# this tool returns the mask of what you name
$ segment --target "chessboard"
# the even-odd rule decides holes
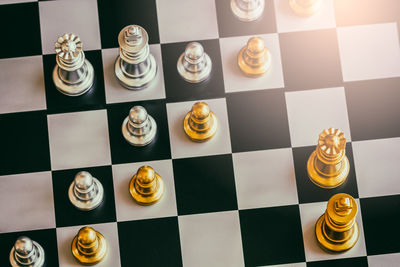
[[[109,245],[108,256],[96,266],[228,266],[355,266],[391,267],[400,266],[400,233],[397,228],[400,220],[400,50],[399,46],[400,0],[323,0],[320,12],[310,17],[297,16],[290,8],[287,0],[266,0],[263,16],[254,22],[241,22],[232,13],[229,0],[58,0],[54,1],[16,0],[1,0],[0,11],[1,36],[0,59],[0,266],[9,266],[9,255],[17,236],[28,236],[44,247],[47,267],[80,266],[71,253],[71,242],[81,227],[89,225],[103,234]],[[118,33],[125,25],[140,24],[148,33],[151,52],[156,59],[159,74],[150,87],[139,91],[127,90],[120,86],[114,75],[114,63],[118,53]],[[344,253],[329,253],[319,247],[314,234],[315,222],[325,211],[328,198],[337,193],[348,193],[356,199],[359,209],[357,217],[360,235],[356,246]],[[95,81],[92,89],[82,96],[68,97],[57,91],[51,77],[56,61],[54,44],[63,33],[74,33],[80,37],[86,57],[94,67]],[[342,129],[347,140],[346,153],[350,163],[350,173],[345,183],[335,189],[323,189],[313,184],[307,176],[306,161],[317,145],[319,132],[330,127]],[[220,122],[217,135],[208,142],[194,143],[187,138],[183,130],[183,119],[195,101],[206,101]],[[165,181],[165,193],[161,201],[152,206],[139,206],[129,194],[129,180],[142,165],[151,165]],[[177,72],[177,59],[191,40],[201,43],[213,63],[210,79],[195,85],[184,81]],[[142,105],[156,121],[158,128],[156,139],[147,147],[134,147],[127,143],[121,133],[122,122],[134,105]],[[105,197],[101,206],[91,211],[79,211],[68,200],[68,188],[78,171],[88,171],[103,184]],[[251,36],[261,36],[272,56],[271,71],[259,78],[248,78],[241,73],[237,63],[237,54]]]

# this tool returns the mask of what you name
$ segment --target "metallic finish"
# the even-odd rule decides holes
[[[271,55],[269,51],[265,46],[263,38],[258,37],[253,37],[248,40],[247,45],[243,47],[240,51],[238,55],[238,63],[239,67],[246,76],[253,77],[258,77],[264,74],[270,69],[271,65]]]
[[[157,129],[157,125],[153,117],[148,114],[144,107],[140,106],[134,106],[130,111],[128,115],[123,122],[122,127],[122,133],[124,137],[131,145],[138,146],[144,146],[152,142],[156,135]]]
[[[334,188],[344,183],[348,176],[350,168],[350,164],[345,152],[346,140],[344,136],[344,133],[337,129],[331,128],[323,131],[319,136],[318,144],[315,151],[310,156],[307,163],[307,170],[310,180],[315,184],[323,188]]]
[[[356,243],[358,239],[359,233],[358,225],[355,219],[358,210],[356,202],[352,196],[344,193],[340,193],[331,197],[328,202],[326,211],[318,220],[315,227],[315,232],[317,240],[321,247],[330,251],[338,252],[345,251],[353,247]]]
[[[165,188],[164,183],[160,175],[156,173],[152,167],[148,166],[143,166],[138,169],[137,173],[133,176],[131,180],[129,189],[130,193],[134,199],[138,204],[145,205],[150,205],[155,203],[160,200],[164,193]]]
[[[304,16],[309,16],[313,15],[319,11],[321,7],[322,1],[320,0],[289,0],[289,3],[292,9],[296,14]]]
[[[218,121],[214,113],[210,109],[208,105],[204,102],[196,102],[192,107],[191,111],[187,113],[184,119],[184,130],[186,134],[192,141],[199,142],[203,142],[208,140],[212,138],[215,134],[217,130],[218,126]]]
[[[53,80],[56,87],[63,94],[70,96],[78,96],[84,94],[92,87],[94,79],[94,71],[93,67],[85,57],[84,53],[82,50],[82,44],[78,36],[71,34],[65,34],[59,38],[55,44],[56,60],[57,63],[53,71]]]
[[[206,52],[205,54],[203,47],[200,43],[196,42],[191,42],[186,46],[185,51],[179,58],[177,64],[177,69],[182,78],[188,82],[193,83],[198,83],[203,81],[207,79],[211,73],[212,67],[212,62],[210,58]]]
[[[87,265],[93,265],[101,261],[105,256],[107,252],[108,248],[107,242],[103,235],[93,229],[93,228],[87,226],[80,229],[78,233],[74,238],[72,242],[71,248],[73,256],[82,264]]]
[[[45,260],[45,254],[43,248],[36,242],[25,236],[22,236],[17,239],[12,249],[11,250],[9,260],[10,258],[10,263],[12,267],[39,267],[44,266]]]
[[[104,195],[103,187],[99,180],[93,177],[90,173],[85,171],[80,171],[82,172],[77,173],[74,179],[69,188],[68,193],[69,198],[72,204],[78,209],[87,211],[92,210],[98,207],[102,203]]]
[[[128,89],[137,90],[145,88],[152,82],[157,74],[157,65],[154,57],[150,52],[148,42],[148,35],[145,29],[137,25],[130,25],[123,28],[120,32],[118,37],[118,41],[120,48],[120,53],[115,62],[115,74],[121,85]]]
[[[265,0],[231,0],[231,9],[234,15],[240,20],[246,22],[248,22],[256,20],[261,16],[264,10],[265,2]]]

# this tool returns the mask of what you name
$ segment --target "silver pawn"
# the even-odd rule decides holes
[[[57,63],[53,71],[53,80],[56,87],[63,94],[70,96],[78,96],[84,94],[92,87],[94,79],[94,71],[93,67],[85,57],[84,53],[82,50],[82,43],[79,37],[73,34],[65,34],[59,38],[55,44],[56,60]]]
[[[253,21],[258,19],[262,14],[264,10],[265,2],[265,0],[231,0],[231,9],[233,13],[239,20],[247,22]]]
[[[69,198],[71,203],[77,208],[81,210],[87,211],[92,210],[96,208],[100,205],[103,200],[104,194],[104,190],[102,185],[99,180],[92,176],[89,172],[83,171],[77,173],[74,179],[69,188],[68,193]]]
[[[311,16],[318,12],[321,8],[322,2],[321,0],[289,0],[289,3],[293,11],[299,15],[306,16]]]
[[[212,62],[210,58],[206,52],[205,54],[203,47],[200,43],[196,42],[191,42],[186,46],[185,51],[179,58],[177,64],[177,68],[179,73],[187,82],[194,83],[198,83],[203,81],[207,79],[211,73],[212,67]]]
[[[122,127],[122,133],[124,137],[131,145],[136,146],[144,146],[150,143],[154,138],[156,134],[157,130],[157,125],[153,117],[148,114],[144,107],[140,106],[135,106],[131,108],[129,114],[123,122]]]
[[[22,236],[17,239],[10,253],[10,263],[12,267],[42,267],[45,262],[45,254],[43,249],[37,242],[33,241],[28,237]]]
[[[121,85],[128,89],[142,89],[146,87],[154,80],[157,73],[157,65],[154,56],[149,52],[148,35],[145,29],[137,25],[130,25],[123,28],[120,32],[118,38],[118,42],[120,47],[120,51],[115,63],[115,74]]]

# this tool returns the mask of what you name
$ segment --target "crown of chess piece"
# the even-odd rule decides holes
[[[324,248],[330,251],[339,252],[348,250],[354,246],[358,240],[359,232],[358,226],[355,218],[357,213],[357,204],[353,197],[347,194],[339,193],[331,197],[328,202],[326,211],[317,221],[315,227],[315,232],[318,243]]]
[[[45,254],[43,248],[36,242],[25,236],[20,236],[16,241],[10,252],[10,263],[12,267],[40,267],[44,266],[45,262]]]
[[[93,177],[90,173],[85,171],[80,171],[82,172],[77,173],[74,179],[69,188],[68,193],[69,198],[71,203],[78,209],[87,211],[92,210],[98,207],[102,203],[104,195],[103,187],[99,180]]]
[[[307,163],[307,170],[310,180],[315,184],[323,188],[334,188],[344,183],[348,176],[350,168],[350,164],[345,152],[346,140],[343,133],[339,129],[329,128],[331,129],[326,129],[320,134],[316,149],[310,156]]]
[[[200,43],[196,42],[192,42],[186,45],[185,52],[181,54],[177,62],[177,69],[182,78],[188,82],[193,83],[198,83],[203,81],[207,79],[210,75],[212,68],[212,62],[208,54],[204,52],[204,48]]]
[[[144,146],[152,142],[156,135],[157,129],[157,125],[153,117],[149,115],[144,107],[140,106],[135,106],[130,109],[129,115],[124,119],[122,126],[122,133],[124,137],[131,145],[136,146]]]
[[[184,130],[186,134],[192,141],[199,142],[203,142],[208,140],[212,138],[215,134],[217,130],[218,126],[218,121],[215,115],[210,109],[207,103],[203,102],[196,102],[192,107],[191,111],[187,113],[184,119]]]
[[[116,60],[115,65],[115,75],[122,86],[128,89],[138,90],[148,87],[155,78],[157,74],[157,65],[154,57],[150,52],[148,42],[148,35],[146,31],[143,27],[136,25],[130,25],[123,28],[120,32],[118,38],[119,48],[119,55]]]
[[[132,178],[130,182],[130,192],[132,196],[136,202],[142,205],[150,205],[155,203],[160,200],[163,195],[164,191],[164,183],[160,175],[156,173],[152,167],[148,166],[141,166]]]
[[[253,77],[258,77],[264,74],[270,69],[271,65],[271,55],[269,51],[265,46],[264,40],[259,37],[251,37],[248,41],[246,46],[241,49],[238,55],[238,63],[239,67],[246,76]]]
[[[265,4],[265,0],[231,0],[231,9],[233,13],[239,20],[243,21],[248,22],[256,20],[261,17],[262,13],[263,13]]]
[[[107,242],[103,235],[92,228],[87,226],[80,228],[78,234],[74,238],[72,242],[71,248],[73,256],[82,264],[87,265],[93,265],[99,263],[105,256],[107,252],[108,248]]]
[[[82,43],[79,37],[73,34],[65,34],[58,38],[55,44],[56,60],[57,63],[53,71],[53,81],[57,89],[62,93],[69,96],[79,96],[89,91],[93,84],[94,78],[94,70],[91,64],[85,57],[82,47]]]
[[[310,16],[315,14],[320,10],[322,2],[321,0],[289,0],[289,2],[290,6],[295,13],[299,15],[306,16]]]

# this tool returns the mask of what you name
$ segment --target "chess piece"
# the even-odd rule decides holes
[[[85,171],[80,171],[82,172],[77,173],[74,179],[69,188],[68,193],[69,198],[72,204],[78,209],[87,211],[92,210],[96,208],[101,204],[103,200],[104,192],[103,187],[99,180],[93,177],[90,173]]]
[[[78,36],[71,34],[65,34],[59,38],[55,44],[56,60],[57,63],[53,71],[53,80],[56,87],[63,94],[70,96],[78,96],[84,94],[92,87],[94,79],[94,70],[91,64],[85,57],[82,47],[82,43]]]
[[[136,146],[144,146],[152,142],[155,137],[157,130],[157,125],[153,117],[148,114],[144,107],[140,106],[135,106],[131,108],[129,114],[123,122],[122,127],[122,132],[124,137],[131,145]]]
[[[148,35],[146,31],[143,27],[136,25],[130,25],[123,28],[120,32],[118,38],[118,42],[120,47],[119,54],[115,63],[115,74],[121,85],[128,89],[132,89],[136,90],[148,87],[155,78],[157,74],[157,65],[154,57],[150,52],[148,42]]]
[[[315,232],[317,240],[321,247],[334,252],[339,252],[348,250],[354,246],[358,240],[359,232],[358,225],[355,219],[357,212],[357,204],[353,197],[347,194],[340,193],[331,197],[328,202],[326,212],[317,220],[315,227]]]
[[[217,130],[218,126],[218,121],[214,113],[210,109],[208,105],[204,102],[196,102],[192,107],[191,111],[187,113],[184,119],[184,130],[187,135],[192,141],[199,142],[203,142],[208,140],[212,138],[215,134]]]
[[[344,136],[344,133],[337,129],[331,128],[323,131],[319,136],[318,144],[315,151],[310,156],[307,163],[307,170],[310,180],[317,185],[323,188],[334,188],[344,183],[349,174],[350,164],[345,152],[346,140]]]
[[[258,37],[253,37],[248,40],[247,45],[243,47],[240,51],[238,55],[238,63],[239,67],[246,76],[253,77],[258,77],[264,74],[270,69],[271,65],[271,55],[269,51],[265,46],[263,38]]]
[[[142,205],[150,205],[156,203],[163,196],[164,190],[164,183],[160,175],[156,173],[152,167],[148,166],[143,166],[138,169],[137,173],[133,176],[130,182],[130,187],[129,189],[132,196],[136,202]]]
[[[9,260],[10,258],[10,263],[12,267],[40,267],[44,266],[45,260],[45,254],[43,248],[36,242],[25,236],[22,236],[17,239],[12,249],[11,250]]]
[[[191,42],[186,46],[185,51],[179,58],[177,64],[177,69],[182,78],[188,82],[193,83],[198,83],[203,81],[207,79],[211,73],[212,67],[212,62],[210,58],[206,52],[205,54],[203,47],[200,43],[196,42]]]
[[[239,20],[247,22],[253,21],[258,19],[262,14],[264,10],[265,2],[265,0],[231,0],[231,9],[233,13]]]
[[[289,0],[289,3],[292,9],[296,14],[304,16],[309,16],[313,15],[319,11],[321,7],[322,1],[320,0]]]
[[[108,247],[107,242],[103,235],[90,227],[87,226],[80,229],[78,233],[74,238],[72,242],[71,248],[73,256],[82,264],[87,265],[93,265],[101,261],[105,256],[107,252]]]

